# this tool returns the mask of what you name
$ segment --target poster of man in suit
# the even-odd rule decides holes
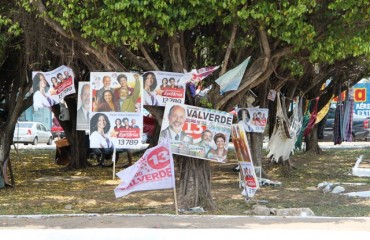
[[[159,138],[159,142],[167,138],[171,144],[171,149],[174,154],[187,156],[224,163],[227,162],[228,145],[230,136],[231,127],[233,116],[229,113],[211,109],[202,108],[188,105],[168,102],[166,105],[160,134]]]

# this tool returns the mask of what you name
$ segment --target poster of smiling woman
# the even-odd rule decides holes
[[[74,80],[73,73],[72,69],[63,65],[53,70],[48,72],[40,72],[36,71],[32,72],[32,77],[33,83],[32,90],[34,94],[33,97],[33,106],[36,108],[50,107],[57,104],[66,96],[75,93]]]
[[[185,100],[185,83],[180,83],[180,80],[184,73],[165,72],[157,71],[153,71],[149,72],[146,72],[142,75],[143,79],[143,105],[161,106],[165,106],[166,102],[171,102],[183,104]]]
[[[159,140],[169,138],[172,152],[175,154],[199,158],[223,163],[227,162],[228,145],[230,136],[231,127],[233,116],[229,113],[216,110],[203,108],[181,104],[173,103],[167,103],[165,110]]]
[[[92,113],[92,116],[90,120],[90,148],[94,148],[123,149],[129,148],[131,149],[140,148],[141,144],[142,135],[143,117],[136,113],[132,113],[106,112],[108,113],[101,112],[96,113]]]

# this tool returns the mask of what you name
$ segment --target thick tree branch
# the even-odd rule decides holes
[[[232,28],[232,31],[230,39],[225,55],[222,66],[222,68],[220,72],[219,76],[222,76],[226,71],[228,63],[232,49],[234,45],[236,36],[237,28],[237,24],[235,21]]]
[[[249,70],[247,74],[245,74],[242,80],[242,83],[237,90],[231,92],[225,95],[216,105],[216,109],[221,109],[222,105],[223,106],[232,98],[237,94],[243,91],[247,88],[248,88],[250,84],[257,80],[267,69],[270,61],[270,56],[271,52],[268,41],[267,35],[265,31],[261,26],[259,29],[259,37],[262,48],[262,58],[256,61],[252,66],[250,72]],[[253,69],[253,65],[258,66],[258,72],[254,72]]]
[[[177,36],[173,36],[169,38],[169,51],[171,59],[172,65],[172,71],[177,72],[183,72],[183,69],[184,65],[182,60],[181,47],[180,42],[179,44],[178,38]]]
[[[151,58],[145,48],[140,42],[139,45],[138,43],[139,48],[143,54],[145,58],[149,64],[152,68],[153,69],[157,71],[159,71],[160,70],[153,60]]]

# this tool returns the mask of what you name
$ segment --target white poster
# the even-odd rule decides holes
[[[36,71],[32,72],[32,76],[33,84],[32,88],[33,94],[33,106],[36,108],[50,107],[54,105],[59,103],[65,96],[75,93],[74,81],[74,77],[72,69],[63,65],[49,72],[38,72]]]
[[[76,129],[79,130],[89,130],[89,123],[91,112],[91,107],[90,109],[91,104],[90,87],[90,82],[79,82],[78,88],[78,92],[77,113],[77,125]]]
[[[262,108],[242,108],[238,109],[238,122],[242,124],[246,132],[250,132],[263,133],[265,129],[267,123],[268,115],[268,109]]]
[[[165,109],[159,141],[166,138],[170,139],[172,153],[176,154],[204,159],[223,163],[227,162],[228,144],[233,116],[229,113],[216,110],[203,108],[181,104],[171,103],[167,103]]]
[[[140,148],[141,144],[142,133],[143,119],[141,113],[108,112],[100,112],[96,113],[92,113],[90,121],[90,148],[108,148],[127,149]]]
[[[120,72],[92,72],[90,75],[90,90],[92,115],[90,121],[90,148],[110,148],[114,145],[115,148],[139,148],[141,144],[143,126],[142,103],[141,99],[142,93],[142,78],[138,73]],[[98,126],[104,121],[105,126]],[[95,132],[99,130],[100,135]]]
[[[186,88],[185,83],[180,83],[180,80],[184,73],[165,72],[157,71],[153,71],[151,72],[147,72],[142,75],[143,79],[143,99],[144,105],[160,106],[164,106],[168,102],[173,102],[183,104],[185,101],[185,90]]]

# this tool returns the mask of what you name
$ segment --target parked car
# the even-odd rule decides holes
[[[60,126],[59,120],[55,117],[53,117],[52,122],[51,132],[54,139],[56,138],[61,139],[65,137],[64,129]]]
[[[56,138],[60,139],[65,137],[64,131],[62,127],[60,126],[58,126],[54,125],[53,127],[52,125],[51,132],[54,140],[54,138]]]
[[[51,146],[53,139],[52,134],[50,130],[46,129],[44,125],[42,123],[36,122],[17,122],[14,133],[13,139],[13,143],[23,143],[26,145],[30,143],[33,145],[37,145],[39,143],[46,143]]]
[[[370,117],[360,116],[354,113],[353,114],[352,136],[353,141],[363,140],[367,140],[370,136],[370,128],[369,123]],[[330,108],[328,114],[325,125],[324,132],[324,136],[323,140],[329,141],[333,141],[334,139],[334,124],[335,112],[335,108]]]

